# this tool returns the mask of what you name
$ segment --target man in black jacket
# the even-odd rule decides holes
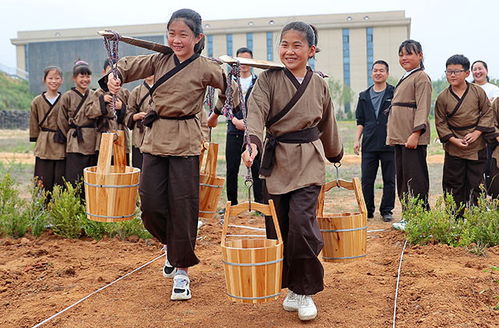
[[[395,173],[394,152],[393,147],[386,145],[387,127],[387,110],[390,106],[394,91],[394,87],[386,83],[389,73],[389,66],[384,60],[377,60],[372,67],[372,77],[374,84],[364,91],[359,94],[359,99],[356,110],[357,130],[354,145],[354,150],[355,154],[359,154],[361,136],[362,138],[362,155],[361,159],[362,183],[362,189],[365,200],[368,213],[368,218],[373,218],[375,209],[374,200],[374,185],[379,164],[381,162],[382,175],[383,179],[383,193],[380,210],[384,222],[388,222],[392,220],[392,211],[394,207],[395,197]]]

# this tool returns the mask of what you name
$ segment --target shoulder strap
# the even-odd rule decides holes
[[[49,102],[47,98],[45,97],[45,93],[46,92],[42,93],[42,96],[46,102],[50,105],[49,109],[42,119],[39,124],[39,127],[42,128],[43,123],[44,123],[55,106],[60,99],[61,98],[61,94],[62,93],[58,92],[58,96],[56,100],[53,104]]]
[[[314,73],[310,70],[308,70],[303,81],[298,87],[296,92],[292,98],[281,111],[280,111],[274,116],[266,122],[267,129],[278,121],[288,113],[300,99],[304,93]],[[299,83],[293,75],[292,77],[293,79],[290,78],[294,85],[297,86],[294,82]],[[286,69],[283,71],[288,75]]]
[[[177,65],[172,69],[166,73],[159,79],[155,82],[153,86],[149,89],[149,94],[152,101],[152,97],[154,92],[157,88],[183,69],[189,64],[200,56],[199,54],[194,54],[193,56],[181,63]],[[175,56],[174,54],[173,56],[176,63],[178,60]]]
[[[453,91],[451,87],[452,86],[449,86],[449,90],[450,92],[458,101],[453,110],[451,113],[446,114],[446,117],[449,118],[455,115],[457,111],[458,111],[467,95],[470,88],[470,84],[468,82],[467,87],[461,98],[458,97]]]

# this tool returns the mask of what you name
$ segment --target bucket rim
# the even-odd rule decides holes
[[[271,249],[276,248],[283,245],[283,243],[278,241],[277,239],[259,238],[255,238],[251,240],[274,240],[278,242],[274,245],[266,247],[252,247],[246,248],[236,247],[232,247],[224,245],[221,245],[221,247],[225,249],[236,250],[252,250],[267,249]],[[228,242],[231,242],[239,240],[249,240],[247,239],[233,239],[229,240],[226,240],[226,244]]]
[[[343,213],[328,213],[321,216],[317,216],[317,219],[322,218],[341,218],[355,216],[363,215],[363,213],[361,212],[345,212]]]
[[[131,166],[126,166],[126,168],[132,168],[132,172],[122,172],[124,173],[112,172],[105,174],[108,175],[112,175],[110,176],[118,175],[122,176],[123,175],[131,175],[139,173],[141,173],[141,170],[142,169]],[[92,168],[95,168],[96,171],[97,167],[98,166],[92,166],[84,168],[84,173],[92,174],[96,175],[99,174],[95,171],[91,171]]]

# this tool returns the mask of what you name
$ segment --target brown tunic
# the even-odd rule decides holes
[[[59,111],[57,125],[59,128],[67,138],[66,153],[80,153],[86,155],[91,155],[95,154],[95,136],[96,132],[95,128],[81,128],[83,142],[79,144],[75,135],[75,128],[69,127],[73,125],[81,127],[96,123],[94,120],[89,120],[82,115],[78,115],[78,119],[76,116],[83,111],[93,92],[93,90],[87,90],[88,96],[76,114],[76,110],[80,103],[84,95],[80,94],[74,87],[72,89],[63,94],[61,100],[61,107]]]
[[[481,87],[474,84],[467,83],[467,89],[461,99],[452,90],[450,86],[439,94],[435,106],[435,121],[437,132],[441,141],[444,143],[444,149],[449,155],[470,160],[478,160],[478,152],[486,147],[484,135],[490,133],[494,130],[494,114],[486,94]],[[466,149],[462,149],[447,141],[452,137],[462,138],[467,134],[477,130],[481,131],[482,135]],[[457,104],[461,101],[461,105],[457,108]]]
[[[150,109],[149,87],[145,82],[132,90],[129,97],[126,111],[125,122],[130,130],[132,131],[132,147],[140,148],[143,142],[145,127],[138,122],[133,120],[133,115],[142,112],[148,112]],[[140,104],[141,100],[146,97],[144,101]]]
[[[216,63],[204,57],[199,57],[156,89],[153,95],[154,108],[160,116],[169,117],[180,117],[198,114],[203,108],[203,104],[206,88],[212,86],[222,90],[219,96],[223,102],[225,98],[226,77],[222,68]],[[196,117],[192,119],[181,120],[167,119],[159,119],[154,122],[151,128],[146,128],[143,143],[141,147],[141,152],[162,156],[195,156],[200,154],[200,146],[203,140],[200,118]],[[180,64],[175,56],[157,53],[155,54],[122,58],[118,63],[118,69],[121,75],[123,83],[145,78],[154,74],[158,79],[176,66]]]
[[[494,112],[496,120],[495,121],[495,133],[490,136],[497,138],[499,135],[499,96],[497,99],[496,97],[492,105],[492,108]],[[492,156],[496,161],[498,169],[499,167],[499,144],[497,147],[496,145],[494,152],[493,151]],[[492,142],[497,143],[497,139]]]
[[[111,105],[104,102],[104,94],[112,95],[99,88],[92,95],[89,100],[85,105],[85,108],[77,115],[80,120],[80,115],[83,116],[82,121],[87,119],[95,121],[97,130],[96,131],[95,151],[98,151],[100,146],[101,134],[105,132],[110,132],[114,130],[123,130],[125,133],[125,138],[126,152],[129,152],[129,131],[125,123],[126,105],[128,101],[130,93],[126,88],[121,88],[117,96],[121,101],[123,105],[123,108],[115,112],[112,109]],[[118,117],[119,115],[124,115],[120,120]]]
[[[285,116],[270,127],[270,132],[276,137],[290,132],[294,132],[317,126],[321,134],[319,139],[312,142],[300,144],[278,143],[275,149],[275,156],[274,165],[270,176],[261,178],[266,179],[266,185],[270,194],[284,194],[303,187],[314,185],[323,185],[325,178],[325,158],[339,160],[342,154],[342,144],[339,137],[332,103],[327,83],[319,75],[313,74],[311,81],[302,96],[289,112]],[[296,88],[281,68],[280,70],[267,70],[260,75],[249,98],[248,105],[248,132],[253,142],[257,143],[260,153],[263,147],[265,122],[282,110],[296,92]]]
[[[35,156],[42,159],[53,160],[61,160],[65,158],[66,146],[67,145],[54,142],[54,135],[57,129],[57,122],[58,114],[62,97],[60,93],[54,104],[52,105],[45,96],[45,91],[42,94],[35,97],[31,104],[31,108],[29,130],[30,140],[36,142],[34,153]]]
[[[419,138],[418,145],[428,145],[430,141],[430,131],[428,117],[430,112],[432,87],[430,78],[424,71],[420,70],[414,72],[399,82],[395,90],[388,119],[387,130],[387,145],[404,145],[410,135],[414,132],[421,130],[423,131]],[[405,106],[400,104],[410,104],[416,108]]]

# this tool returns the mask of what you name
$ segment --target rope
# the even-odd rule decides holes
[[[118,71],[116,65],[119,59],[119,41],[121,37],[117,32],[110,30],[106,30],[106,32],[110,32],[114,36],[104,37],[104,43],[108,57],[111,68],[111,72],[116,79],[118,76]],[[117,95],[113,93],[112,98],[112,108],[114,113],[116,113],[116,103]]]
[[[396,326],[396,316],[397,306],[398,294],[399,286],[401,271],[402,264],[403,260],[403,256],[407,245],[407,240],[406,240],[403,247],[400,257],[398,271],[396,285],[395,296],[394,300],[393,319],[393,323],[392,327],[395,328]]]
[[[37,328],[51,320],[55,318],[61,314],[72,308],[86,300],[92,296],[109,287],[117,282],[138,271],[154,262],[164,256],[165,256],[165,252],[163,254],[157,257],[137,268],[121,277],[106,285],[102,287],[88,295],[71,305],[67,307],[61,311],[46,319],[32,327],[33,328]]]

